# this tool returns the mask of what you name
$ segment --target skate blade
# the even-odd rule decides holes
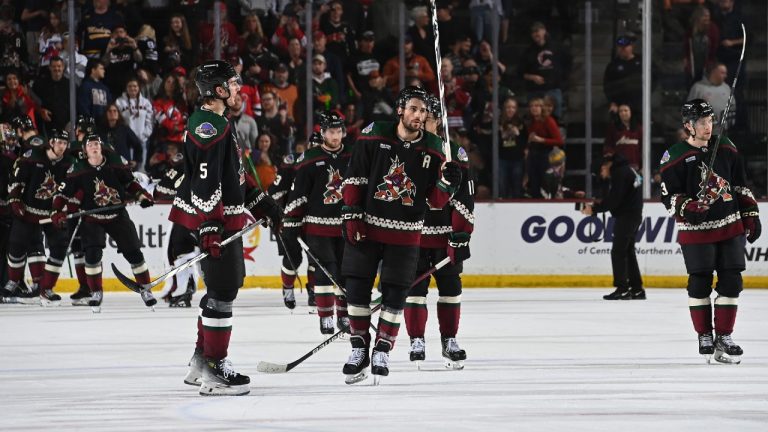
[[[706,362],[708,365],[711,364],[712,354],[703,354],[704,358],[705,358]]]
[[[92,313],[96,314],[100,314],[101,312],[101,306],[91,306]]]
[[[374,375],[373,378],[373,386],[378,386],[381,384],[383,376],[381,375]]]
[[[21,297],[23,298],[19,298],[19,303],[27,305],[41,305],[41,301],[39,297],[35,298],[29,298]]]
[[[357,374],[351,375],[345,375],[345,383],[349,385],[355,384],[365,380],[368,378],[368,368],[364,369],[364,370]]]
[[[464,361],[462,360],[456,360],[444,359],[444,365],[446,369],[453,370],[460,370],[464,369]]]
[[[44,307],[56,307],[60,306],[60,300],[53,300],[55,301],[45,299],[41,299],[41,306]]]
[[[0,298],[0,303],[5,304],[18,304],[20,303],[18,298],[16,297],[4,297]]]
[[[71,301],[72,306],[89,306],[90,298],[82,298],[84,299],[72,300],[72,303]]]
[[[741,355],[729,355],[724,352],[716,351],[714,357],[717,362],[724,364],[740,364],[741,360],[740,359]]]
[[[308,306],[308,313],[313,315],[317,314],[317,310],[316,306]]]
[[[249,385],[233,386],[229,386],[215,383],[201,382],[199,394],[202,396],[243,396],[250,393],[250,389]]]
[[[202,384],[202,377],[200,373],[190,370],[187,374],[184,379],[184,383],[188,385],[200,387]]]
[[[418,371],[419,370],[420,371],[422,366],[422,362],[421,360],[417,360],[415,361],[416,365]]]

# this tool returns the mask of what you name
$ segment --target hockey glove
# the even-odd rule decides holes
[[[684,205],[683,208],[682,215],[686,221],[693,225],[697,225],[705,221],[710,206],[698,200],[689,199]]]
[[[298,238],[301,232],[303,225],[303,219],[294,217],[285,217],[282,221],[282,227],[281,231],[285,238],[295,242]]]
[[[257,189],[253,189],[251,193],[246,198],[244,203],[247,210],[257,219],[266,218],[265,227],[270,226],[275,232],[279,232],[282,222],[282,211],[279,206],[272,197]]]
[[[742,216],[742,222],[746,232],[746,236],[747,240],[750,244],[755,242],[759,238],[761,234],[761,223],[758,216]]]
[[[143,191],[138,195],[139,205],[143,208],[148,208],[154,205],[154,201],[150,195],[145,191]]]
[[[11,210],[13,214],[14,215],[19,218],[23,218],[25,214],[24,205],[21,201],[17,200],[15,200],[11,202],[10,203]]]
[[[67,217],[66,213],[60,210],[59,211],[55,211],[51,216],[52,223],[55,228],[59,229],[64,227],[65,226],[66,218]]]
[[[198,230],[199,245],[201,250],[209,254],[213,259],[219,259],[221,255],[221,236],[223,231],[223,227],[221,223],[217,221],[208,221],[201,224]]]
[[[458,187],[461,182],[462,178],[462,174],[460,166],[454,161],[444,163],[441,167],[441,181],[447,185],[455,189]]]
[[[457,264],[469,258],[470,258],[469,242],[470,238],[470,234],[465,232],[456,232],[450,234],[448,243],[447,252],[452,264]]]
[[[366,226],[364,220],[364,212],[359,206],[343,206],[341,214],[342,218],[342,233],[346,241],[353,246],[364,241],[366,237]]]

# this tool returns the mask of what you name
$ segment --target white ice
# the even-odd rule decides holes
[[[742,296],[734,339],[745,349],[742,365],[707,364],[697,352],[697,341],[688,316],[686,294],[682,289],[650,289],[647,301],[602,301],[603,289],[544,289],[467,289],[462,298],[462,319],[458,341],[469,353],[464,371],[446,371],[442,366],[435,308],[436,292],[430,291],[426,361],[421,372],[407,360],[408,339],[404,323],[392,359],[390,376],[377,388],[368,381],[352,386],[344,385],[341,368],[349,353],[348,341],[335,342],[286,375],[264,375],[255,371],[260,359],[283,364],[298,358],[322,341],[317,316],[307,314],[305,305],[289,314],[277,290],[243,290],[237,300],[230,356],[237,370],[252,376],[251,394],[244,397],[203,398],[182,382],[195,341],[197,309],[168,309],[161,303],[154,314],[145,308],[136,294],[106,292],[101,314],[92,314],[89,308],[65,306],[50,308],[0,304],[0,380],[3,396],[0,402],[0,430],[217,431],[254,430],[295,431],[604,431],[701,431],[706,430],[767,431],[768,423],[768,290],[746,290]],[[299,304],[304,305],[307,297],[298,293]]]

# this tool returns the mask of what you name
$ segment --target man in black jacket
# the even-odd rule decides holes
[[[40,116],[44,123],[46,132],[53,129],[60,130],[66,130],[65,126],[69,121],[70,114],[69,99],[69,79],[63,76],[65,67],[64,62],[60,57],[55,57],[51,59],[49,64],[50,76],[41,78],[35,81],[33,88],[34,93],[41,99],[42,105],[40,111]]]
[[[608,191],[603,200],[586,206],[582,210],[583,214],[590,216],[596,213],[610,211],[614,219],[613,234],[613,243],[611,253],[611,257],[615,291],[602,297],[607,300],[614,300],[645,299],[646,295],[642,285],[642,280],[635,252],[635,236],[642,219],[643,200],[642,195],[642,177],[631,167],[622,155],[605,155],[600,171],[600,177],[608,182]]]

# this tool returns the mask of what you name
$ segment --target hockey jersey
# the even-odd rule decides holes
[[[4,149],[0,155],[0,216],[5,216],[9,214],[8,201],[8,188],[12,173],[14,164],[17,158],[17,154],[11,150],[13,149]]]
[[[69,168],[63,189],[54,197],[53,208],[57,210],[63,209],[68,200],[71,208],[76,208],[82,211],[123,204],[136,199],[142,194],[146,192],[134,178],[126,159],[111,151],[103,151],[104,160],[99,166],[92,166],[87,159],[77,161]],[[125,212],[125,208],[88,215],[84,217],[84,222],[97,223],[109,223]]]
[[[678,231],[678,242],[682,244],[705,243],[714,243],[734,237],[745,233],[741,218],[745,216],[758,216],[758,210],[756,201],[751,191],[746,185],[746,178],[743,162],[735,145],[726,137],[721,137],[711,176],[707,176],[707,168],[711,153],[707,147],[697,148],[683,141],[673,144],[663,155],[660,168],[661,178],[662,200],[670,215],[675,218]],[[684,209],[689,200],[700,200],[710,206],[705,221],[699,224],[690,224],[684,217]]]
[[[153,192],[153,197],[155,201],[165,201],[172,202],[176,195],[176,190],[180,185],[184,177],[184,164],[183,156],[181,153],[177,153],[169,163],[162,177],[156,186]]]
[[[25,151],[23,155],[15,161],[8,190],[8,200],[9,204],[15,201],[23,202],[25,213],[23,218],[25,222],[36,224],[42,219],[50,217],[53,197],[58,192],[59,186],[65,179],[71,164],[70,158],[66,156],[58,160],[52,161],[48,158],[46,146],[33,148]]]
[[[421,240],[420,247],[425,248],[443,248],[447,247],[450,234],[456,232],[472,233],[474,225],[474,192],[473,182],[470,176],[468,156],[466,152],[461,146],[451,143],[452,160],[459,164],[462,170],[462,181],[447,205],[441,209],[430,209],[426,212],[424,224],[421,234]]]
[[[178,223],[190,230],[196,231],[202,222],[217,221],[222,224],[226,231],[238,231],[248,224],[249,216],[244,206],[246,181],[241,149],[237,142],[236,133],[230,121],[225,117],[204,109],[198,109],[190,117],[185,135],[184,150],[184,176],[178,188],[169,217],[172,222]]]
[[[440,138],[428,132],[421,132],[415,141],[401,141],[396,133],[397,124],[392,122],[374,122],[362,130],[353,150],[349,168],[343,184],[344,205],[360,207],[364,211],[367,239],[387,244],[414,246],[419,245],[428,202],[431,208],[442,208],[449,201],[453,189],[440,181],[440,168],[445,159]]]
[[[343,177],[352,154],[348,146],[343,145],[337,152],[331,152],[319,146],[306,150],[297,160],[295,166],[295,178],[288,196],[285,213],[284,227],[292,223],[290,219],[300,220],[303,224],[303,231],[309,235],[328,237],[341,237],[341,208],[343,204],[342,189]]]
[[[292,153],[285,156],[279,166],[275,180],[268,188],[268,193],[281,207],[285,207],[285,206],[289,191],[293,183],[295,174],[295,169],[294,165],[297,159],[301,157],[302,153]]]

